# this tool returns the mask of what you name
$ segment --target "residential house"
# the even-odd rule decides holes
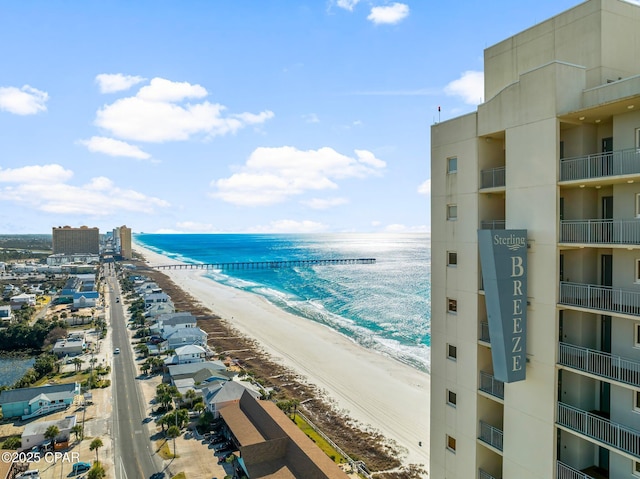
[[[0,306],[0,322],[10,323],[13,319],[12,310],[10,305],[2,305],[4,306]]]
[[[164,303],[170,301],[170,296],[163,292],[155,292],[153,293],[144,294],[143,297],[145,308],[155,303]]]
[[[55,344],[52,351],[55,354],[60,357],[67,356],[74,356],[79,355],[83,353],[87,346],[84,337],[68,337],[70,338],[59,339]]]
[[[28,423],[25,427],[21,437],[21,446],[24,451],[32,448],[32,447],[40,445],[46,441],[45,434],[48,428],[55,425],[59,430],[58,434],[54,439],[55,442],[69,442],[71,431],[76,424],[76,415],[71,415],[61,419],[46,421],[36,421]]]
[[[203,383],[212,377],[224,379],[229,379],[234,376],[235,373],[229,372],[224,364],[220,361],[204,361],[206,362],[180,364],[176,365],[168,365],[168,370],[172,384],[178,380],[188,378],[193,378],[195,383]]]
[[[174,313],[175,309],[174,305],[172,301],[168,301],[163,303],[154,303],[149,306],[145,311],[144,316],[147,318],[156,318],[162,315]]]
[[[5,418],[20,417],[24,420],[53,412],[67,407],[73,402],[74,396],[80,394],[80,383],[72,383],[6,390],[0,392],[0,407]]]
[[[207,342],[207,333],[199,328],[183,328],[174,331],[165,337],[165,344],[166,349],[175,349],[181,346],[190,345],[196,345],[205,346]]]
[[[260,398],[261,394],[250,387],[247,383],[243,383],[236,381],[224,381],[219,380],[211,382],[208,386],[202,388],[202,395],[206,410],[211,412],[215,418],[219,417],[219,409],[230,404],[239,402],[245,391],[255,398]]]
[[[95,307],[99,298],[99,293],[96,291],[84,291],[80,292],[73,293],[73,308],[90,308]]]
[[[205,361],[206,357],[206,351],[204,347],[197,345],[185,345],[187,346],[182,346],[175,349],[175,354],[165,359],[165,364],[168,365],[194,363],[201,363]]]
[[[20,309],[24,306],[36,306],[36,294],[23,293],[18,295],[17,295],[10,298],[10,303],[12,310],[16,310]]]

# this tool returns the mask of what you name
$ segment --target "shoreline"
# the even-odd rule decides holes
[[[262,349],[278,363],[294,371],[325,394],[324,398],[366,429],[373,429],[396,443],[403,454],[402,464],[419,464],[428,469],[429,461],[429,408],[430,378],[428,374],[380,352],[368,350],[351,339],[327,326],[282,310],[261,296],[218,283],[213,279],[205,277],[206,270],[167,270],[163,272],[179,287],[192,296],[204,306],[227,321],[244,335],[257,341]],[[181,262],[155,252],[134,241],[133,249],[144,256],[150,266],[161,264],[180,264]]]

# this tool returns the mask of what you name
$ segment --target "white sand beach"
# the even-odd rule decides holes
[[[283,311],[261,297],[219,284],[203,276],[203,270],[163,270],[179,286],[216,314],[232,323],[239,331],[256,340],[276,360],[304,377],[322,391],[353,419],[380,432],[386,437],[395,441],[406,454],[402,461],[406,464],[421,464],[428,469],[429,437],[430,376],[382,354],[366,349],[340,334],[322,325]],[[175,261],[135,244],[134,249],[144,256],[151,265],[175,263]]]

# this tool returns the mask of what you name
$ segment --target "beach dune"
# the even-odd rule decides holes
[[[273,359],[303,377],[326,395],[325,399],[335,403],[337,408],[362,425],[375,430],[396,443],[403,453],[403,464],[420,464],[428,468],[429,436],[430,375],[374,351],[368,350],[337,332],[316,322],[283,311],[260,296],[222,285],[204,276],[204,270],[190,269],[164,271],[176,284],[213,312],[228,321],[242,333],[256,340]],[[150,266],[178,262],[135,244],[134,249],[144,256]]]

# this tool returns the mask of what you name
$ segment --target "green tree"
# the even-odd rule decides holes
[[[74,364],[76,373],[80,371],[83,363],[82,359],[76,357],[72,359],[72,364]]]
[[[55,444],[55,438],[59,435],[60,431],[58,427],[54,425],[50,425],[46,430],[44,435],[45,439],[51,440],[52,444],[56,445]]]
[[[99,448],[103,446],[103,441],[99,438],[95,438],[90,444],[89,448],[91,452],[92,451],[95,450],[96,452],[96,463],[99,463],[98,456],[98,452]]]
[[[82,437],[82,429],[83,429],[81,424],[77,424],[72,427],[71,432],[75,434],[76,440],[77,440]]]
[[[193,408],[193,403],[197,396],[197,395],[194,389],[190,389],[186,391],[185,396],[184,394],[185,399],[189,401],[189,408]]]
[[[149,347],[145,344],[140,344],[136,346],[136,351],[141,354],[143,355],[143,357],[147,358],[149,354]]]
[[[106,475],[106,473],[104,469],[100,464],[96,462],[88,472],[87,475],[87,479],[103,479]]]

